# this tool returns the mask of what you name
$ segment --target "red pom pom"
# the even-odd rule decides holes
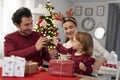
[[[56,36],[58,36],[58,34],[60,33],[56,32]]]
[[[61,18],[57,17],[56,16],[54,20],[58,20],[58,21],[62,22]]]
[[[44,19],[39,19],[38,24],[40,24],[43,20]]]

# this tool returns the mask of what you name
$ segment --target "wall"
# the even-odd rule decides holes
[[[81,12],[83,13],[79,16],[77,16],[75,15],[76,20],[77,18],[78,25],[78,27],[79,25],[78,30],[83,31],[89,32],[94,38],[94,33],[95,29],[100,25],[98,24],[102,24],[102,27],[104,27],[106,32],[107,28],[107,24],[108,10],[108,3],[106,2],[81,2],[79,3],[75,3],[73,4],[74,8],[74,10],[76,6],[80,6],[82,8]],[[93,30],[89,31],[87,31],[83,29],[81,24],[83,23],[81,23],[84,18],[87,18],[85,17],[90,17],[94,19],[95,21],[95,28],[94,26]],[[96,14],[97,10],[97,6],[104,6],[104,15],[102,16],[98,16],[96,15],[97,13]],[[93,14],[90,16],[86,16],[85,13],[85,9],[87,8],[92,8],[93,10]],[[105,44],[106,36],[103,37],[105,38],[98,40],[103,47],[105,47]]]

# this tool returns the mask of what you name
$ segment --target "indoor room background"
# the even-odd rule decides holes
[[[61,12],[65,15],[66,10],[71,7],[74,9],[75,13],[74,17],[75,17],[78,23],[78,30],[88,32],[99,41],[102,46],[105,47],[110,53],[113,49],[115,51],[118,56],[118,57],[120,61],[120,23],[120,3],[119,5],[120,1],[118,0],[50,0],[51,3],[54,8],[56,8],[53,10],[57,12]],[[24,6],[27,7],[32,10],[33,9],[37,7],[41,2],[44,6],[47,0],[0,0],[0,29],[1,27],[0,36],[1,36],[0,41],[0,58],[3,58],[4,54],[3,48],[4,36],[9,33],[14,31],[17,30],[15,26],[13,24],[11,19],[12,15],[15,11],[17,9],[20,7]],[[105,32],[103,37],[101,39],[97,39],[95,36],[95,32],[98,27],[102,27],[103,28]],[[60,23],[59,27],[58,25],[59,31],[59,36],[61,39],[61,43],[64,43],[65,37],[63,30]],[[90,18],[89,19],[93,20],[92,21],[93,26],[87,27],[84,26],[84,23],[86,19]],[[37,14],[33,14],[34,23],[36,22],[39,15]]]

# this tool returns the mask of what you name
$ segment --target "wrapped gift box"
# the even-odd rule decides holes
[[[19,77],[24,77],[25,71],[25,65],[26,63],[25,58],[18,57],[14,57],[16,58],[15,61],[15,65],[14,76]]]
[[[31,74],[36,72],[38,67],[38,63],[36,62],[29,61],[26,63],[26,67],[25,72],[27,74]]]
[[[49,73],[49,74],[53,75],[64,76],[71,76],[72,78],[74,71],[74,61],[68,60],[50,60],[49,65],[49,71],[48,69]]]
[[[20,77],[24,77],[25,69],[25,65],[26,63],[25,58],[17,57],[13,56],[11,57],[4,57],[3,61],[2,72],[2,76],[4,76],[7,77],[5,76],[11,77],[9,76],[13,77],[12,76]]]
[[[15,62],[14,58],[8,57],[4,57],[3,61],[2,72],[2,76],[14,76],[14,66]]]

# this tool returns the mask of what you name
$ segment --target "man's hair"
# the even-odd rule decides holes
[[[13,15],[12,18],[13,23],[16,23],[20,25],[21,22],[23,17],[29,17],[27,18],[32,17],[32,13],[31,12],[28,8],[22,7],[17,10],[16,11]]]

